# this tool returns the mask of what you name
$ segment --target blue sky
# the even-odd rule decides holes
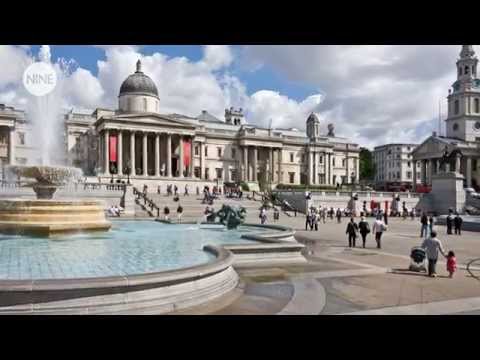
[[[391,142],[420,142],[438,128],[438,103],[442,101],[443,119],[446,115],[448,90],[456,78],[456,64],[461,45],[313,45],[309,46],[267,45],[216,46],[180,45],[137,46],[119,45],[112,46],[42,45],[43,53],[49,53],[54,64],[59,59],[74,60],[78,65],[65,80],[62,97],[65,108],[89,111],[98,107],[117,109],[120,84],[135,70],[136,61],[141,58],[144,65],[144,71],[156,84],[159,92],[161,113],[179,113],[195,117],[204,109],[221,119],[227,107],[242,107],[250,124],[267,126],[271,118],[275,127],[305,129],[305,122],[311,112],[317,113],[321,122],[321,131],[326,134],[328,124],[334,124],[338,136],[348,137],[360,144],[370,147]],[[21,80],[24,69],[42,46],[27,46],[0,45],[0,102],[21,107],[28,102]]]
[[[319,92],[312,84],[290,81],[266,64],[260,68],[253,71],[245,69],[243,66],[234,66],[231,70],[231,74],[236,76],[242,80],[246,86],[249,94],[254,93],[260,90],[267,89],[277,91],[295,100],[300,101],[309,96]],[[82,45],[51,45],[50,48],[53,62],[56,62],[58,58],[75,59],[79,66],[88,70],[96,77],[98,73],[97,61],[106,59],[104,50],[98,47]],[[151,55],[157,52],[164,54],[172,58],[177,57],[185,57],[194,62],[200,61],[203,56],[202,46],[198,45],[148,45],[140,47],[142,55]],[[32,55],[37,55],[41,45],[35,45],[31,47]],[[233,46],[232,50],[237,53],[241,50],[237,47]]]

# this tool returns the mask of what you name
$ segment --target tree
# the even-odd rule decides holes
[[[372,180],[374,179],[375,171],[375,165],[374,167],[372,152],[366,148],[362,148],[361,147],[359,156],[360,162],[359,166],[360,168],[360,180]]]

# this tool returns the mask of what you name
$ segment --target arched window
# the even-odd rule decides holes
[[[147,111],[147,99],[145,98],[143,98],[143,110],[146,111]]]
[[[458,69],[458,76],[461,76],[462,74],[462,69],[460,66]]]
[[[457,114],[459,113],[459,100],[455,100],[454,105],[454,113]]]
[[[474,101],[474,109],[475,113],[480,113],[480,100],[477,98],[475,98]]]
[[[468,75],[469,73],[469,67],[467,66],[465,66],[465,70],[464,71],[465,75]]]

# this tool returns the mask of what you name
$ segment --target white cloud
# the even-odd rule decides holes
[[[93,109],[97,107],[101,104],[104,91],[102,86],[97,78],[89,71],[82,68],[77,68],[65,81],[67,82],[64,84],[66,101],[73,106],[77,107]]]
[[[229,46],[221,45],[208,45],[204,47],[204,57],[203,61],[210,70],[218,70],[222,68],[228,67],[233,61],[233,57],[231,49]]]
[[[460,46],[393,46],[246,46],[242,48],[243,67],[255,70],[263,66],[272,67],[283,79],[316,87],[325,97],[316,109],[325,118],[324,129],[329,121],[335,123],[337,135],[350,137],[361,144],[371,146],[392,141],[421,141],[429,133],[437,127],[439,100],[442,99],[442,109],[446,111],[446,98],[448,90],[456,76],[455,62],[460,51]]]

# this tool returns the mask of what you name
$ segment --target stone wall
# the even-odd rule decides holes
[[[351,198],[351,192],[336,192],[328,191],[312,192],[312,200],[310,200],[308,205],[307,203],[304,192],[276,191],[280,198],[287,201],[301,212],[306,213],[307,206],[324,206],[342,209],[346,209]],[[359,212],[363,206],[363,201],[367,201],[367,209],[370,209],[370,201],[373,200],[380,203],[382,209],[385,209],[385,202],[388,202],[388,208],[391,209],[391,204],[394,193],[385,192],[381,193],[375,192],[354,192],[358,194],[357,209]],[[400,208],[403,201],[405,201],[408,209],[416,207],[420,200],[421,196],[417,194],[409,193],[397,193],[400,197]]]

